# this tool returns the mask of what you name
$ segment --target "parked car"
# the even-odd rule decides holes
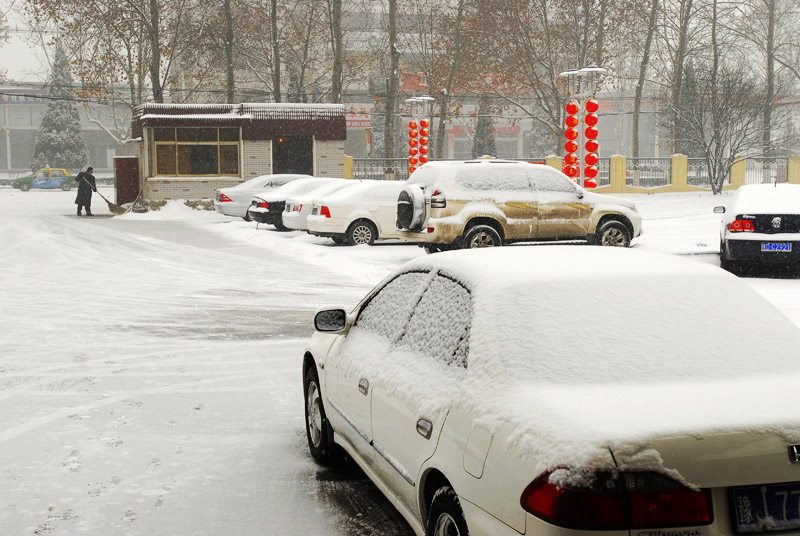
[[[313,235],[332,238],[337,244],[359,245],[364,244],[372,245],[376,240],[398,238],[398,234],[395,226],[396,218],[396,200],[405,183],[398,181],[364,181],[358,185],[313,201],[311,213],[307,218],[308,232]]]
[[[304,178],[313,178],[307,175],[287,174],[272,174],[259,176],[232,187],[215,190],[214,202],[215,212],[230,216],[240,217],[250,222],[248,211],[254,195],[275,189],[297,179]]]
[[[282,222],[282,216],[285,207],[285,203],[288,198],[307,193],[324,185],[346,180],[339,178],[311,178],[297,179],[274,190],[260,193],[253,196],[248,212],[248,217],[260,224],[272,224],[277,230],[284,231],[290,230]]]
[[[77,186],[76,178],[69,173],[66,169],[60,168],[43,168],[31,175],[17,178],[12,180],[12,186],[22,191],[28,191],[32,188],[45,189],[55,189],[59,188],[64,191],[68,191]]]
[[[800,528],[800,446],[799,329],[748,285],[716,267],[680,257],[630,249],[565,246],[451,252],[415,259],[392,273],[349,312],[340,307],[316,313],[315,332],[304,351],[302,369],[308,446],[312,457],[322,464],[336,463],[339,447],[352,457],[419,535],[557,535],[702,534],[719,536]]]
[[[342,181],[322,186],[308,193],[302,194],[287,200],[282,218],[283,225],[291,229],[298,230],[307,230],[307,218],[312,209],[312,203],[314,199],[322,199],[329,195],[365,182],[375,182],[373,181],[364,181],[357,179]]]
[[[633,239],[641,234],[641,218],[632,202],[620,198],[591,193],[580,187],[560,171],[549,166],[492,159],[450,162],[430,162],[418,168],[409,179],[398,199],[397,210],[397,225],[400,237],[424,246],[428,252],[459,248],[491,247],[520,241],[585,240],[593,244],[628,247]]]
[[[736,192],[728,206],[716,206],[713,212],[723,214],[720,231],[720,260],[723,268],[735,271],[742,264],[756,261],[774,263],[800,263],[800,185],[790,184],[758,184],[741,186]]]

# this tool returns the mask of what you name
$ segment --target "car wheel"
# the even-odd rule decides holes
[[[431,254],[446,251],[451,248],[447,246],[439,244],[429,244],[422,247],[427,254]]]
[[[62,182],[60,186],[63,191],[70,191],[72,187],[68,182]]]
[[[429,511],[426,530],[426,536],[468,536],[469,532],[467,526],[457,495],[449,485],[438,489],[434,495]]]
[[[631,243],[631,234],[627,227],[621,222],[615,220],[611,220],[603,224],[598,231],[596,243],[601,246],[624,247],[630,247]]]
[[[477,225],[473,227],[465,234],[462,247],[470,249],[475,248],[494,247],[502,245],[502,241],[498,232],[493,227],[486,225]]]
[[[349,227],[346,235],[347,241],[350,245],[360,245],[362,244],[373,245],[377,237],[377,229],[372,222],[365,220],[361,220],[354,223]]]
[[[284,225],[281,221],[274,223],[274,225],[275,229],[279,231],[284,232],[289,231],[290,229]]]
[[[334,445],[331,439],[333,434],[326,416],[321,395],[319,378],[316,368],[312,366],[306,373],[304,380],[305,406],[305,419],[308,445],[310,453],[317,462],[323,465],[329,465],[335,461]]]
[[[29,191],[31,188],[31,183],[27,182],[23,182],[19,184],[19,189],[24,192],[25,191]]]

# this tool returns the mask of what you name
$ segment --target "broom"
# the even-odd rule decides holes
[[[110,211],[115,215],[121,215],[126,213],[127,209],[108,200],[103,194],[98,191],[96,187],[92,187],[90,183],[83,177],[81,177],[84,182],[91,187],[95,192],[99,194],[102,199],[106,202]]]

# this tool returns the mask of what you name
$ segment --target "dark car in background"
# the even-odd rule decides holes
[[[800,263],[800,185],[790,184],[759,184],[742,186],[738,189],[728,206],[716,206],[713,212],[724,214],[721,222],[720,237],[720,259],[722,267],[729,270],[736,270],[746,263],[759,262],[779,264]]]

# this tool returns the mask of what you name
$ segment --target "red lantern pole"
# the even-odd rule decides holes
[[[566,128],[565,135],[569,141],[565,146],[567,153],[565,157],[564,171],[582,186],[588,188],[596,188],[597,165],[598,159],[596,153],[598,146],[597,142],[598,132],[596,127],[598,120],[596,113],[600,107],[594,97],[598,88],[600,76],[607,70],[594,66],[589,66],[581,69],[563,72],[559,76],[567,79],[569,94],[572,100],[567,104],[567,117],[565,121]],[[572,161],[576,161],[576,169],[574,175],[566,172],[572,172]],[[581,99],[586,99],[583,107],[580,103]],[[585,108],[585,114],[581,108]],[[577,151],[577,155],[571,154]]]

